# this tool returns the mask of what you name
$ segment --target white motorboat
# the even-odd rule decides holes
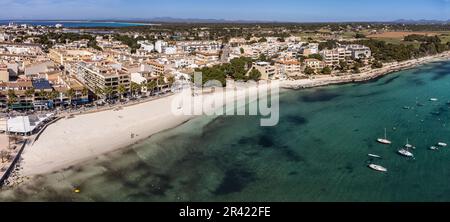
[[[436,98],[432,98],[429,100],[434,102],[439,100]]]
[[[449,145],[445,144],[447,143],[439,142],[437,145],[441,147],[446,147]]]
[[[392,142],[387,139],[387,132],[385,127],[385,137],[383,138],[378,138],[377,141],[382,144],[391,144]]]
[[[407,157],[414,157],[413,153],[412,153],[407,149],[401,149],[397,152],[401,155]]]
[[[367,166],[373,170],[381,172],[387,172],[388,170],[386,168],[379,165],[374,164],[371,164]]]
[[[428,149],[436,151],[439,150],[438,147],[434,146],[432,146]]]
[[[372,154],[368,154],[369,157],[378,158],[380,158],[381,160],[382,157],[378,155]]]

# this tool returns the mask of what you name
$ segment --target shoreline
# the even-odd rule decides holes
[[[386,64],[384,64],[384,67],[379,69],[374,69],[357,74],[351,74],[343,76],[319,76],[319,78],[312,79],[290,80],[286,80],[282,82],[281,87],[288,89],[293,89],[297,90],[331,85],[349,83],[356,82],[364,82],[381,77],[385,76],[392,73],[409,69],[422,65],[434,62],[450,60],[450,51],[448,51],[443,53],[432,56],[423,57],[418,59],[414,59],[401,62],[397,62]]]
[[[22,164],[23,168],[19,173],[26,177],[35,176],[60,171],[112,152],[122,150],[147,139],[156,134],[175,128],[199,116],[176,116],[170,112],[173,100],[176,95],[166,97],[125,107],[120,110],[109,110],[79,115],[72,119],[63,119],[48,127],[35,144],[26,147],[22,157]],[[300,89],[355,82],[362,82],[387,75],[394,72],[416,67],[423,64],[450,59],[450,51],[441,54],[403,62],[390,64],[383,68],[349,76],[340,76],[301,80],[280,82],[280,88]],[[258,85],[251,88],[243,88],[250,93],[257,93]],[[214,96],[214,93],[202,96]],[[235,102],[240,98],[231,98]]]
[[[197,115],[177,115],[170,112],[174,102],[179,94],[176,94],[155,100],[124,107],[119,110],[110,110],[81,114],[69,119],[62,119],[48,127],[34,144],[26,147],[21,160],[23,168],[20,172],[21,176],[28,177],[51,173],[66,169],[109,153],[123,150],[133,145],[141,142],[156,134],[175,128],[184,124],[195,118],[200,117]],[[203,112],[214,112],[213,109],[222,108],[227,104],[231,102],[242,101],[248,95],[256,95],[260,86],[266,86],[264,85],[247,86],[236,91],[246,93],[234,95],[227,95],[225,99],[222,94],[218,93],[202,93],[203,100],[222,98],[226,100],[216,108],[212,107],[205,107]],[[202,100],[194,100],[193,106],[197,106],[201,105]],[[183,112],[179,110],[176,112]]]

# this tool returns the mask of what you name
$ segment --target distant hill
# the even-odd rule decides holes
[[[276,21],[272,21],[252,20],[236,20],[216,19],[209,19],[189,18],[183,18],[163,17],[155,17],[157,18],[146,19],[142,19],[142,21],[152,22],[167,23],[277,23]]]
[[[399,19],[401,20],[397,20],[393,21],[393,23],[406,24],[450,24],[450,19],[446,21],[444,20],[427,20],[423,19],[419,20],[415,20]]]

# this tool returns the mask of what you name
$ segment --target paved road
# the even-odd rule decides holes
[[[227,45],[225,45],[222,51],[221,62],[224,63],[228,63],[228,61],[230,54],[231,51],[230,46],[228,43]]]

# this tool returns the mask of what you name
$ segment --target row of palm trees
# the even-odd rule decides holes
[[[171,77],[167,77],[167,83],[164,76],[160,75],[157,79],[154,79],[150,81],[139,84],[132,82],[129,89],[128,90],[126,86],[122,84],[117,87],[117,92],[119,95],[120,99],[123,99],[124,95],[129,93],[133,97],[137,97],[135,96],[139,95],[143,88],[146,88],[149,93],[150,97],[152,94],[153,96],[155,91],[162,91],[163,87],[166,86],[172,87],[175,81],[174,77],[170,76]],[[94,93],[97,95],[101,95],[105,96],[108,100],[112,97],[114,93],[114,89],[111,87],[105,87],[104,89],[98,88],[95,89]]]
[[[130,93],[132,97],[136,97],[141,92],[143,88],[146,88],[150,96],[154,95],[155,91],[161,91],[166,86],[172,87],[175,81],[174,77],[170,76],[165,79],[164,75],[160,75],[159,77],[150,81],[139,84],[132,82],[129,89],[124,85],[118,85],[117,92],[122,100],[125,94]],[[48,92],[43,90],[37,91],[37,93],[35,89],[27,89],[24,94],[27,100],[30,99],[38,98],[41,100],[47,100],[56,101],[60,94],[59,92],[55,91]],[[114,93],[114,89],[111,87],[107,87],[103,89],[97,87],[94,91],[94,95],[104,95],[107,99],[111,99]],[[19,98],[14,90],[8,90],[8,105],[12,105],[19,102]],[[70,89],[63,94],[69,99],[70,105],[77,94],[74,89]],[[86,88],[82,88],[82,96],[88,96],[90,91]]]
[[[37,97],[41,100],[54,101],[60,96],[60,93],[56,91],[52,91],[50,92],[42,90],[38,91],[37,93],[35,89],[27,89],[24,94],[26,99],[32,99]],[[9,90],[8,93],[8,105],[11,105],[16,103],[19,102],[19,98],[14,90]],[[66,97],[70,100],[70,105],[72,102],[73,98],[77,97],[76,96],[76,92],[74,89],[70,89],[64,93]],[[83,88],[81,92],[82,96],[88,96],[89,92],[88,88]]]

